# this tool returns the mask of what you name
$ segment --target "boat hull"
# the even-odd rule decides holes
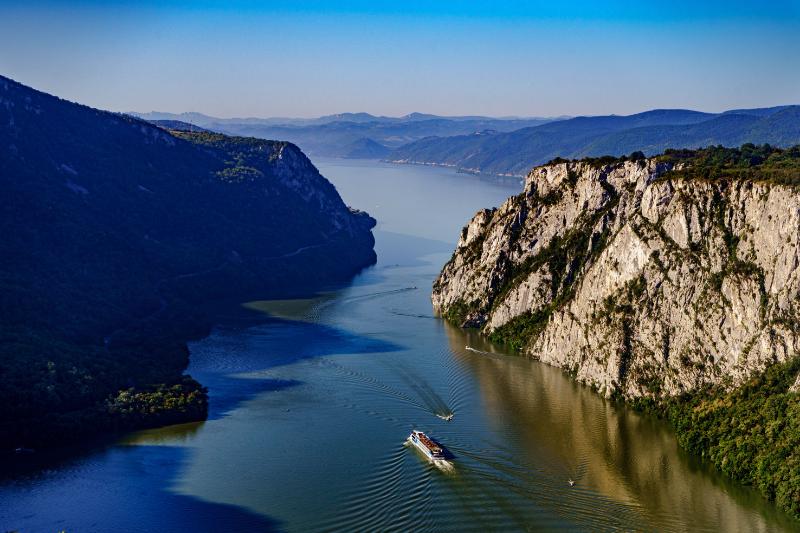
[[[431,440],[423,434],[418,434],[417,432],[413,432],[407,439],[409,443],[423,454],[426,458],[432,462],[446,462],[446,458],[444,457],[443,450],[438,445],[431,442],[438,451],[433,451],[430,447],[425,444],[424,440]]]

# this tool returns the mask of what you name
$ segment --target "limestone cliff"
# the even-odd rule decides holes
[[[535,168],[527,176],[523,192],[493,210],[480,210],[463,230],[453,256],[434,283],[432,299],[435,309],[464,327],[475,327],[537,359],[563,368],[607,395],[619,394],[628,398],[669,396],[711,384],[737,385],[753,372],[795,356],[800,348],[798,293],[800,289],[800,188],[791,180],[771,179],[778,170],[764,168],[763,161],[744,158],[744,170],[732,167],[720,173],[696,168],[692,156],[560,162]]]

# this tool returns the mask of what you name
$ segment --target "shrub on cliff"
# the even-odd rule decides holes
[[[776,148],[767,144],[761,145],[745,144],[738,148],[728,148],[721,146],[713,146],[697,150],[666,150],[662,156],[657,156],[660,161],[682,165],[681,169],[665,174],[664,179],[677,176],[692,179],[720,180],[725,179],[748,179],[788,185],[800,185],[800,145],[785,149]]]

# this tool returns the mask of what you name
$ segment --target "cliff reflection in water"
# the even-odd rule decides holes
[[[481,394],[487,419],[493,422],[495,432],[509,439],[509,447],[524,455],[520,462],[553,465],[553,475],[576,480],[576,487],[588,488],[608,498],[639,510],[646,522],[656,529],[735,531],[770,531],[777,523],[789,528],[793,526],[787,517],[776,511],[755,492],[735,485],[679,449],[674,434],[667,424],[650,416],[641,415],[626,406],[606,400],[589,388],[573,381],[561,370],[523,357],[501,354],[475,331],[464,331],[443,323],[454,358],[474,375]],[[560,465],[570,465],[567,472]]]

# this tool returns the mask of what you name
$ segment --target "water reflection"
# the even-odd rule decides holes
[[[776,511],[753,491],[736,486],[687,456],[679,449],[674,435],[666,424],[652,417],[640,415],[623,406],[605,400],[588,388],[571,381],[561,370],[519,357],[490,354],[493,348],[475,334],[467,334],[444,323],[451,350],[460,363],[477,377],[488,418],[494,421],[496,430],[531,461],[541,462],[542,457],[548,457],[547,463],[564,466],[551,474],[577,480],[576,486],[592,488],[613,500],[635,507],[651,528],[660,530],[771,531],[779,524],[788,529],[797,525],[784,515]],[[486,352],[480,353],[465,349],[466,345]]]
[[[283,525],[268,515],[250,512],[238,506],[205,501],[174,493],[166,482],[175,478],[191,459],[192,449],[171,445],[164,439],[169,433],[181,440],[189,440],[194,428],[183,427],[167,430],[159,436],[150,435],[147,440],[151,444],[153,437],[163,445],[120,446],[61,465],[56,469],[45,469],[18,479],[0,490],[0,529],[25,532],[76,531],[91,533],[161,531],[275,531],[283,529]]]
[[[382,221],[376,234],[379,264],[363,273],[349,287],[311,298],[250,303],[246,312],[225,310],[226,320],[210,337],[191,345],[191,373],[210,388],[211,414],[208,421],[142,432],[85,456],[0,485],[0,528],[28,531],[260,531],[273,529],[307,531],[656,530],[758,531],[791,529],[797,526],[751,491],[732,485],[681,454],[667,426],[606,401],[553,368],[502,353],[472,332],[458,331],[432,316],[428,287],[447,258],[461,224],[478,208],[498,203],[513,191],[428,169],[336,162],[323,169],[351,204],[369,209]],[[441,472],[402,443],[413,427],[438,438],[455,455],[453,472]],[[454,413],[449,423],[435,415]]]

